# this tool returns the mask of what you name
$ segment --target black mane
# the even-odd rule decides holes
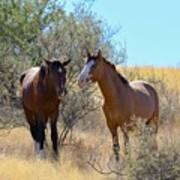
[[[113,64],[105,59],[104,58],[104,62],[108,65],[113,69],[115,70],[115,71],[118,75],[118,76],[123,83],[124,84],[128,84],[128,80],[118,72],[117,71],[114,64]]]
[[[128,84],[128,80],[123,76],[119,73],[117,72],[119,77],[123,83],[124,84]]]

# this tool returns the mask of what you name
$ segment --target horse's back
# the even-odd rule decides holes
[[[34,100],[35,96],[34,98],[35,88],[34,90],[35,86],[34,83],[36,76],[38,73],[40,68],[38,67],[35,67],[31,68],[22,73],[21,78],[20,76],[21,90],[22,99],[23,107],[25,108],[29,108],[27,109],[32,110],[34,107],[34,102],[35,102]]]
[[[135,104],[134,105],[134,114],[138,116],[143,118],[147,118],[149,119],[154,115],[155,111],[159,111],[159,107],[158,96],[156,91],[152,85],[145,81],[133,81],[129,83],[133,91],[133,96]]]
[[[25,89],[27,89],[33,81],[35,77],[39,71],[40,68],[38,67],[33,67],[29,69],[24,72],[23,73],[21,76],[20,80],[22,88]]]

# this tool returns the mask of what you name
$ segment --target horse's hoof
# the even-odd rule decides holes
[[[38,160],[42,160],[46,158],[46,155],[44,150],[38,150],[36,155]]]
[[[60,160],[59,159],[59,155],[58,151],[55,151],[53,154],[53,159],[56,161]]]
[[[59,160],[59,156],[55,154],[54,155],[53,157],[55,161],[58,161]]]

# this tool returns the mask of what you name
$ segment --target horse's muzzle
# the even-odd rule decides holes
[[[68,92],[66,88],[63,89],[65,90],[58,92],[58,99],[61,100],[66,96]]]
[[[86,85],[92,82],[93,82],[91,76],[90,76],[86,78],[79,78],[78,80],[78,84],[80,88],[81,88]]]

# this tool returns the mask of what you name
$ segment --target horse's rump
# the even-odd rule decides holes
[[[157,93],[153,86],[147,82],[143,81],[134,81],[130,83],[130,85],[134,91],[134,96],[132,96],[134,99],[134,104],[135,102],[134,109],[135,107],[134,114],[137,115],[138,117],[147,118],[148,120],[154,117],[152,116],[158,116],[159,108],[159,101]]]

